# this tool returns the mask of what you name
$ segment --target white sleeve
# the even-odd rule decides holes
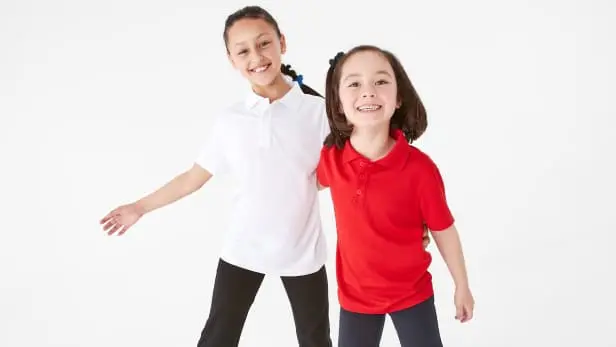
[[[213,125],[209,132],[205,141],[201,148],[195,163],[210,172],[212,175],[224,173],[229,168],[225,154],[226,145],[225,141],[226,141],[224,125],[224,120],[221,116],[217,116],[213,123]]]
[[[328,122],[325,104],[324,102],[321,114],[321,142],[323,143],[326,137],[329,135],[330,131],[329,123]]]

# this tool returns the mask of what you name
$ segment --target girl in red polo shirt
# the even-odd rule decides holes
[[[330,63],[326,84],[326,106],[331,132],[325,141],[317,171],[319,185],[330,188],[334,206],[338,237],[336,257],[338,288],[340,306],[339,347],[379,346],[386,314],[390,315],[402,346],[425,347],[442,346],[433,297],[434,293],[429,268],[432,256],[422,247],[422,234],[425,227],[429,228],[455,282],[456,319],[465,322],[473,317],[474,300],[469,287],[460,240],[445,196],[443,182],[437,166],[427,155],[409,143],[420,137],[427,127],[426,112],[404,68],[393,54],[373,46],[358,46],[345,54],[339,53]]]

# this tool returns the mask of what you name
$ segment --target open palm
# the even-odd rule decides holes
[[[109,235],[117,234],[118,235],[122,235],[142,217],[143,213],[136,204],[129,204],[120,206],[108,213],[105,217],[101,219],[100,223],[103,227],[104,231],[107,231]]]

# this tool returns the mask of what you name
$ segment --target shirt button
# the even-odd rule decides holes
[[[364,178],[365,180],[366,174],[364,173],[360,173],[359,176],[359,178],[363,180]]]
[[[361,189],[358,189],[356,192],[357,195],[361,195],[362,193]]]
[[[365,167],[366,165],[367,164],[363,161],[361,161],[359,165],[361,166],[359,167]]]

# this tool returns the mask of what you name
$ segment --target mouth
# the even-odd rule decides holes
[[[357,107],[356,110],[360,112],[372,112],[380,110],[382,107],[381,105],[375,104],[369,104],[365,105],[362,105]]]
[[[266,64],[262,65],[261,65],[249,70],[252,73],[260,73],[264,72],[269,69],[269,68],[271,65],[271,63]]]

